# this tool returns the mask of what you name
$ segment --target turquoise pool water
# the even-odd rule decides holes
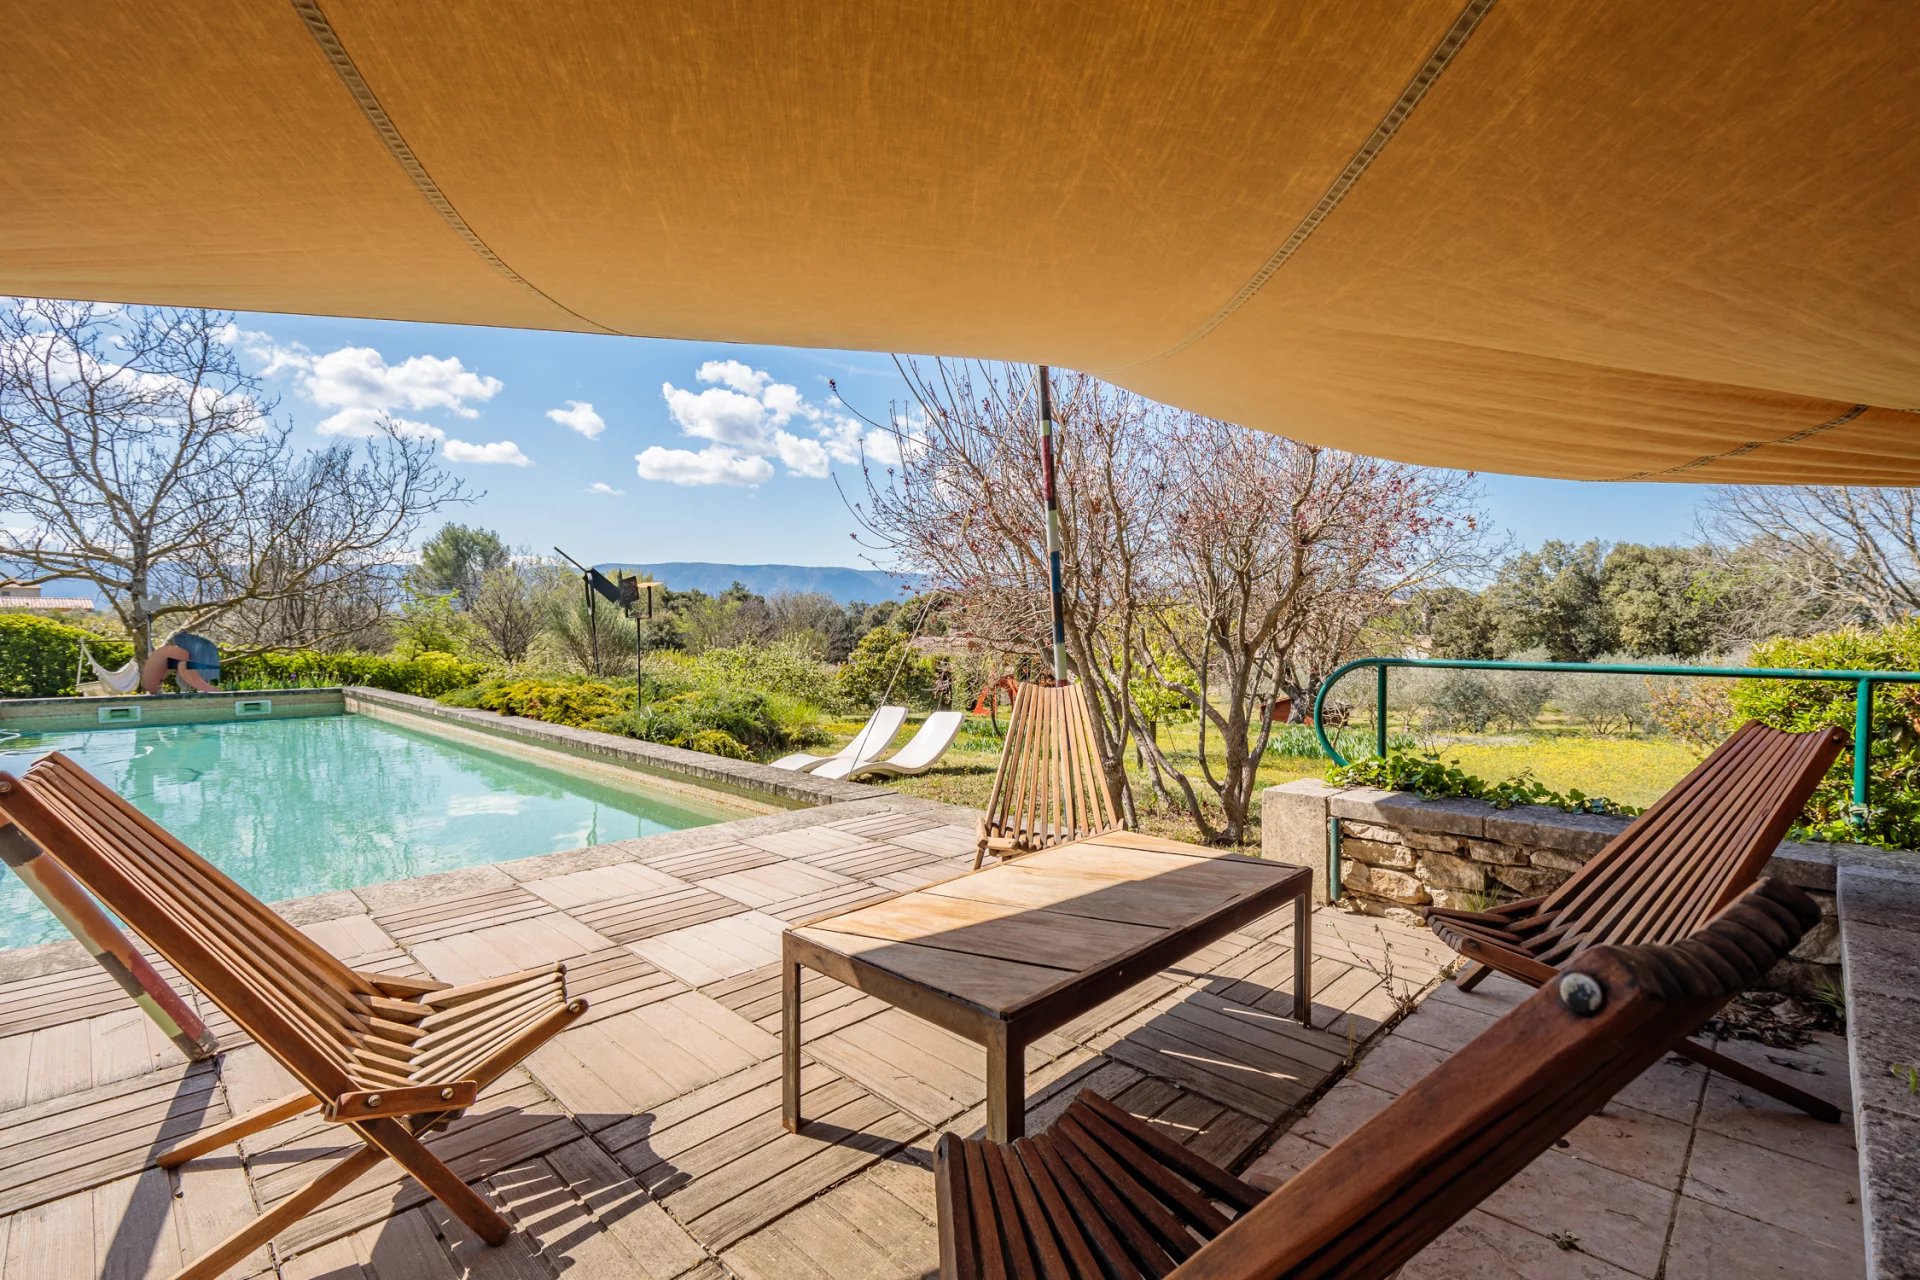
[[[0,770],[17,773],[49,749],[63,751],[266,902],[710,824],[745,813],[649,787],[638,774],[632,787],[610,784],[356,714],[278,720],[32,734],[0,743]],[[69,936],[13,874],[0,868],[0,948],[18,947]]]

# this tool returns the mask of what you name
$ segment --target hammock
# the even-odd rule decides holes
[[[83,666],[77,675],[76,685],[83,685],[90,682],[84,681],[85,668],[91,668],[96,682],[110,692],[117,694],[128,694],[136,691],[140,684],[140,666],[137,659],[130,659],[127,664],[116,670],[109,670],[96,663],[83,640],[80,647],[80,658]],[[82,687],[81,691],[84,695],[87,691]]]

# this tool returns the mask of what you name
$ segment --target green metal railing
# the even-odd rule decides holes
[[[1324,714],[1329,693],[1347,673],[1370,667],[1375,669],[1375,749],[1378,756],[1387,754],[1388,670],[1398,667],[1506,671],[1559,672],[1696,678],[1773,679],[1850,683],[1856,687],[1856,702],[1853,741],[1853,795],[1850,818],[1855,826],[1865,826],[1869,815],[1869,772],[1873,692],[1875,684],[1920,684],[1920,672],[1673,666],[1368,657],[1341,665],[1323,683],[1314,700],[1313,727],[1323,751],[1338,767],[1348,764],[1326,733]]]

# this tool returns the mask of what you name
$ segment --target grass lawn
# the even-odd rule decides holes
[[[1679,740],[1666,737],[1599,737],[1566,733],[1535,734],[1518,743],[1461,743],[1441,748],[1442,757],[1471,774],[1497,782],[1525,770],[1551,789],[1562,792],[1573,789],[1637,807],[1647,807],[1702,758]]]
[[[1449,744],[1441,749],[1442,756],[1473,774],[1497,782],[1528,769],[1542,783],[1560,792],[1574,788],[1636,806],[1648,805],[1697,762],[1698,757],[1684,745],[1669,738],[1599,737],[1551,729],[1519,738]],[[988,799],[1000,744],[988,720],[968,718],[958,739],[937,768],[923,776],[881,782],[905,793],[959,805],[981,807]],[[1134,792],[1144,831],[1177,839],[1196,839],[1196,828],[1180,806],[1161,808],[1143,769],[1133,769]],[[1270,755],[1259,770],[1260,787],[1325,774],[1325,760]],[[1197,767],[1195,727],[1187,723],[1163,731],[1163,748],[1196,778],[1196,788],[1205,791]],[[830,721],[826,726],[834,749],[858,731],[865,717]],[[1256,798],[1249,844],[1258,844],[1258,803]],[[903,744],[919,721],[916,716],[896,741]]]

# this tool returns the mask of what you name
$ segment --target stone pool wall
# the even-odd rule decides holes
[[[1412,795],[1369,788],[1342,788],[1314,780],[1302,780],[1266,790],[1263,797],[1262,840],[1265,857],[1314,868],[1316,900],[1329,902],[1328,852],[1331,822],[1339,823],[1340,859],[1339,904],[1351,910],[1419,922],[1419,908],[1428,905],[1476,909],[1552,891],[1628,824],[1625,818],[1569,813],[1534,805],[1502,810],[1474,800],[1424,800]],[[1771,859],[1767,872],[1801,886],[1821,905],[1823,917],[1768,984],[1801,993],[1840,983],[1839,933],[1835,913],[1835,861],[1851,856],[1857,846],[1786,843]],[[1858,850],[1883,860],[1887,851]]]
[[[146,695],[0,699],[0,730],[25,733],[81,730],[102,727],[136,727],[170,724],[209,723],[243,719],[280,719],[340,714],[346,707],[342,688],[303,688]],[[132,707],[139,713],[136,720],[114,722],[101,718],[104,710]],[[264,701],[271,704],[271,711],[257,715],[258,705],[242,708],[237,704],[258,704]]]

